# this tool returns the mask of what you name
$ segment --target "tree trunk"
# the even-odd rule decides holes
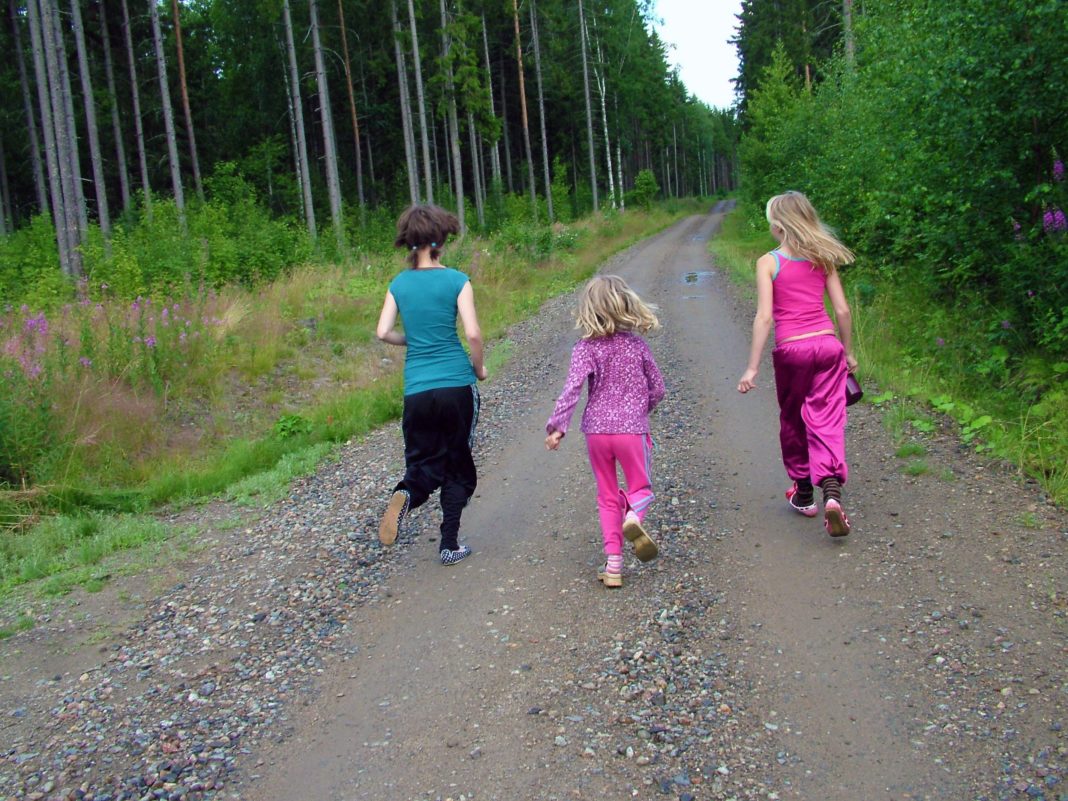
[[[528,167],[528,178],[530,186],[530,197],[533,220],[537,223],[538,213],[533,158],[530,140],[527,108],[525,90],[525,82],[522,56],[521,39],[517,0],[513,0],[513,12],[517,61],[522,126],[525,151]]]
[[[587,36],[583,0],[578,0],[578,4],[580,23],[580,38],[583,75],[583,83],[587,125],[587,140],[589,157],[593,212],[599,211],[599,205],[593,131],[593,120],[589,81],[589,76],[587,52]]]
[[[338,0],[338,10],[343,50],[343,64],[345,72],[351,119],[353,130],[357,180],[357,192],[362,224],[365,210],[365,203],[360,132],[354,94],[354,88],[350,63],[345,20],[342,0]]]
[[[446,68],[446,91],[448,111],[449,135],[454,175],[454,190],[461,236],[466,235],[465,204],[457,109],[451,54],[451,39],[448,32],[445,0],[440,0],[443,51]]]
[[[488,45],[488,38],[486,22],[484,13],[482,19],[482,34],[491,114],[496,117],[495,101],[492,74],[492,67]],[[499,146],[499,138],[495,138],[492,144],[491,153],[491,168],[494,182],[499,187],[501,178],[501,168]]]
[[[13,217],[8,175],[6,165],[6,156],[4,151],[2,134],[0,134],[0,235],[7,236],[13,229]]]
[[[30,153],[39,213],[49,214],[48,192],[40,145],[38,128],[24,60],[18,14],[14,0],[9,0],[9,12],[13,29],[15,51],[30,146]]]
[[[185,227],[185,208],[184,189],[182,184],[176,134],[167,73],[161,25],[156,0],[148,0],[154,43],[161,96],[162,109],[167,141],[169,162],[175,201],[183,228]]]
[[[184,60],[184,49],[180,21],[178,0],[172,0],[172,10],[175,27],[177,56],[179,72],[180,89],[191,163],[193,172],[195,189],[199,200],[203,202],[204,196],[195,137],[188,92]]]
[[[412,41],[412,49],[415,72],[416,94],[420,130],[424,181],[424,191],[427,202],[433,203],[433,186],[431,172],[428,133],[426,118],[426,111],[421,66],[421,55],[419,49],[417,27],[413,0],[408,0],[409,18]]]
[[[78,276],[76,226],[70,225],[67,173],[69,168],[60,149],[62,140],[56,133],[62,128],[62,112],[57,106],[53,66],[55,45],[50,26],[45,21],[50,17],[50,9],[36,0],[29,0],[27,7],[38,97],[40,107],[51,198],[51,207],[61,269],[68,277]]]
[[[92,86],[81,14],[78,0],[70,0],[72,25],[77,53],[89,143],[99,224],[103,235],[105,254],[110,257],[110,240],[111,230],[109,210],[106,192],[106,183],[100,146],[99,133],[96,116],[95,97]]]
[[[625,207],[623,181],[622,153],[621,142],[621,137],[617,135],[616,146],[617,150],[616,161],[616,165],[618,173],[617,183],[619,200],[619,208],[624,211]]]
[[[114,142],[116,150],[116,158],[123,210],[128,212],[131,204],[130,189],[130,182],[124,142],[124,135],[122,130],[111,49],[111,44],[105,4],[105,0],[100,0],[99,11],[105,62],[105,68],[110,107],[110,111]]]
[[[397,66],[398,83],[402,122],[402,129],[407,167],[409,190],[411,204],[419,203],[418,176],[418,169],[415,158],[414,143],[408,89],[407,71],[400,42],[401,29],[397,17],[395,0],[391,0],[391,8],[395,57]]]
[[[537,21],[536,0],[531,0],[530,11],[535,61],[539,114],[542,151],[543,173],[548,216],[550,222],[554,221],[555,217],[551,187],[550,162],[546,129],[546,121],[540,53],[540,45]]]
[[[676,196],[681,196],[678,165],[678,154],[677,131],[677,127],[674,122],[672,127],[673,135],[673,155],[674,177],[674,181]]]
[[[332,223],[339,248],[344,248],[344,233],[335,137],[323,50],[321,42],[318,13],[318,0],[309,0],[310,22],[320,107],[321,124],[323,129],[324,149],[328,194],[330,203]]]
[[[136,69],[136,61],[132,41],[130,20],[128,11],[127,0],[121,0],[123,16],[124,37],[127,53],[133,111],[135,126],[135,135],[139,159],[139,167],[141,172],[142,188],[146,217],[152,219],[152,199],[147,162],[139,96],[139,84]]]
[[[504,63],[502,59],[500,67],[501,101],[502,115],[503,148],[505,157],[506,177],[508,192],[510,194],[514,192],[514,186],[512,168],[507,106],[505,91],[505,78]]]
[[[299,181],[303,200],[302,204],[307,228],[313,240],[317,239],[317,228],[311,186],[311,175],[303,111],[303,103],[300,87],[300,76],[296,54],[289,0],[283,0],[283,18],[286,40],[286,48],[288,59],[287,81],[293,114],[296,140],[296,157]]]
[[[613,208],[618,208],[618,203],[616,195],[612,159],[612,152],[606,110],[606,84],[605,69],[600,42],[598,39],[596,46],[597,59],[593,67],[594,76],[598,91],[601,115],[607,171],[609,197]],[[592,41],[587,28],[587,41]]]
[[[479,172],[478,147],[478,138],[475,126],[474,113],[468,108],[467,115],[467,123],[469,134],[469,144],[476,205],[476,211],[479,228],[483,229],[485,225],[485,220],[481,179]]]
[[[57,125],[57,138],[62,163],[67,166],[64,190],[68,200],[65,208],[73,246],[72,257],[76,278],[83,274],[83,260],[80,248],[88,234],[88,216],[84,193],[73,98],[65,41],[61,24],[58,0],[41,0],[42,19],[45,23],[44,29],[53,39],[52,66],[55,79],[53,83],[53,118]]]
[[[366,146],[368,163],[368,174],[370,185],[368,194],[370,201],[373,205],[376,201],[376,180],[375,176],[373,152],[370,128],[365,131]],[[361,60],[360,68],[361,72],[361,89],[365,108],[370,108],[370,103],[367,94],[363,61]]]
[[[287,107],[287,120],[289,124],[290,140],[297,183],[300,188],[298,199],[300,214],[308,224],[308,217],[304,192],[305,184],[302,172],[302,162],[300,141],[297,132],[295,102],[289,77],[288,62],[288,53],[284,45],[279,41],[278,46],[282,56],[284,77],[283,84],[285,91]],[[309,227],[309,232],[314,240],[314,234]],[[311,224],[314,225],[314,217]]]

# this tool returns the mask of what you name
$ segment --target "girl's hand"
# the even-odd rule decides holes
[[[475,373],[478,380],[486,380],[488,376],[488,371],[484,364],[480,366],[474,368]]]
[[[737,388],[740,393],[745,394],[756,387],[755,381],[758,371],[754,369],[747,369],[739,381]]]
[[[557,450],[561,441],[564,436],[564,433],[559,431],[554,431],[546,437],[545,442],[546,448],[549,450]]]
[[[857,368],[858,364],[856,357],[851,354],[847,354],[846,357],[847,369],[849,373],[855,373]]]

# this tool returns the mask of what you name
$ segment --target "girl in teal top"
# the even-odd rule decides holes
[[[394,543],[407,512],[425,503],[434,491],[440,489],[442,516],[439,557],[443,565],[454,564],[472,553],[469,547],[458,543],[461,514],[478,482],[471,449],[480,406],[476,381],[486,378],[482,338],[468,276],[439,263],[446,237],[459,232],[458,218],[438,206],[423,204],[410,207],[398,218],[395,245],[408,249],[410,268],[393,279],[386,294],[376,331],[379,340],[406,348],[402,426],[405,445],[405,477],[395,486],[380,523],[379,536],[384,546]],[[470,356],[462,346],[456,329],[458,316],[470,349]],[[403,322],[403,332],[396,330],[398,315]]]

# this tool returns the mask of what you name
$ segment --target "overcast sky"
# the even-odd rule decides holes
[[[728,42],[734,37],[742,0],[656,0],[654,16],[664,22],[656,26],[661,37],[668,45],[668,63],[679,68],[680,77],[690,93],[711,106],[722,108],[730,107],[734,101],[734,90],[731,80],[737,76],[738,66],[736,48]]]

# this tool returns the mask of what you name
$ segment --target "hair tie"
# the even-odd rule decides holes
[[[432,242],[430,246],[432,247],[430,248],[437,248],[438,246],[436,242]]]
[[[418,250],[418,245],[414,245],[410,247],[413,252]]]

